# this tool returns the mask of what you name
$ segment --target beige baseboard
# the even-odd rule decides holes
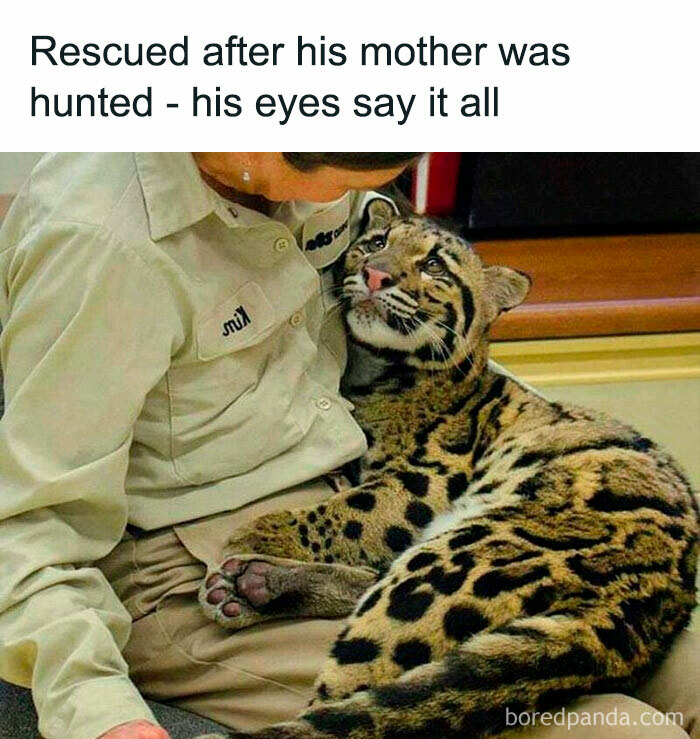
[[[586,338],[495,342],[491,349],[491,357],[525,381],[537,386],[700,378],[700,332],[653,334]]]

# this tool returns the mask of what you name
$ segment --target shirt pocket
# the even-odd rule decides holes
[[[289,409],[282,409],[268,398],[263,387],[269,382],[270,360],[278,354],[279,333],[285,328],[276,326],[274,309],[258,285],[249,282],[198,322],[195,328],[196,357],[171,368],[168,373],[171,426],[171,453],[175,471],[184,482],[197,485],[245,473],[296,444],[304,433]]]

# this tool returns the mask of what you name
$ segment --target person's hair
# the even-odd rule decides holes
[[[408,165],[422,153],[387,152],[284,152],[283,157],[293,167],[304,172],[311,171],[319,167],[326,166],[359,171],[367,171],[381,169],[389,169],[403,165]]]

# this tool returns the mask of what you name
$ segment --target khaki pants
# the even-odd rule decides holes
[[[299,487],[228,513],[121,542],[111,554],[98,564],[133,617],[132,635],[124,653],[131,669],[132,678],[147,697],[171,703],[234,728],[252,729],[290,718],[303,709],[311,696],[314,678],[344,622],[318,619],[273,622],[231,633],[204,617],[195,598],[207,565],[215,565],[221,544],[234,529],[268,511],[314,504],[333,493],[325,483],[319,482]],[[679,739],[700,739],[700,636],[686,632],[677,642],[670,656],[636,698],[619,695],[590,696],[577,701],[569,710],[578,712],[579,726],[570,729],[552,724],[518,731],[517,739],[581,739],[588,737]],[[629,715],[629,726],[586,726],[586,713],[615,711]],[[683,714],[683,725],[658,726],[657,713],[646,701],[663,712],[678,711]]]

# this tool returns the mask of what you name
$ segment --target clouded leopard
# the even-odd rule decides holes
[[[487,330],[500,313],[521,303],[529,289],[529,278],[506,267],[485,266],[465,241],[423,219],[396,217],[386,202],[372,202],[368,229],[347,251],[340,277],[351,358],[344,386],[370,442],[354,485],[313,508],[265,515],[228,542],[219,570],[209,574],[201,589],[201,604],[212,618],[231,629],[279,617],[351,615],[319,675],[315,701],[296,720],[251,734],[270,739],[410,739],[416,737],[488,737],[503,731],[507,709],[518,712],[556,707],[583,693],[628,689],[651,669],[687,621],[695,602],[695,571],[698,554],[698,506],[687,480],[669,455],[628,426],[598,413],[550,402],[487,365]]]

